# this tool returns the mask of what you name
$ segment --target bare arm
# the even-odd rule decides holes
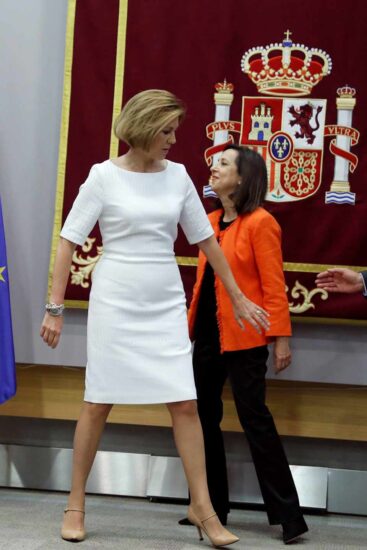
[[[231,269],[215,237],[213,236],[198,243],[200,249],[204,254],[215,272],[220,278],[225,288],[229,295],[232,302],[235,317],[241,328],[244,328],[241,318],[245,319],[259,332],[261,332],[261,326],[265,329],[269,329],[268,313],[259,306],[247,299],[238,286],[233,276]]]
[[[70,271],[73,255],[76,245],[66,239],[60,238],[57,249],[52,280],[52,286],[50,296],[50,302],[58,304],[63,304],[66,287]],[[48,346],[55,348],[59,341],[63,324],[63,315],[55,317],[46,312],[41,326],[40,335]]]

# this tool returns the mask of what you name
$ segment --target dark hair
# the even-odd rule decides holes
[[[250,213],[263,204],[267,192],[268,182],[266,165],[261,155],[250,148],[234,144],[231,144],[225,147],[224,151],[233,150],[238,153],[236,160],[237,169],[241,179],[241,183],[237,186],[235,191],[230,197],[233,201],[238,214]]]

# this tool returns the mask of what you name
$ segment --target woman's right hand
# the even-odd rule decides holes
[[[242,329],[245,329],[242,320],[243,318],[248,322],[261,334],[262,330],[268,330],[270,326],[269,317],[269,313],[261,307],[250,300],[241,292],[232,300],[235,318],[237,322]]]
[[[46,312],[41,326],[40,335],[45,343],[53,349],[57,346],[60,339],[62,329],[63,325],[63,316],[52,316],[47,312]]]

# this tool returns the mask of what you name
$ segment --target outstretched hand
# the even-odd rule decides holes
[[[315,281],[317,287],[327,290],[328,292],[345,293],[351,293],[358,292],[363,290],[363,279],[361,274],[350,269],[346,268],[332,268],[318,274]]]
[[[247,298],[241,293],[233,302],[233,306],[235,318],[241,329],[245,329],[242,319],[246,320],[248,322],[256,329],[259,334],[263,330],[261,329],[268,330],[270,326],[269,317],[269,313],[261,307],[256,304]]]

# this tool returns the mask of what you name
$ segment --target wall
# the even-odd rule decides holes
[[[46,293],[56,180],[60,118],[62,99],[63,65],[67,0],[17,0],[2,0],[0,15],[0,118],[2,136],[0,152],[0,187],[6,231],[16,354],[16,361],[24,363],[56,364],[85,366],[86,311],[71,310],[66,313],[64,332],[58,350],[49,350],[38,336]],[[294,359],[292,368],[280,376],[286,379],[359,384],[367,384],[366,358],[367,354],[366,327],[307,325],[297,323],[294,327],[293,349]]]

